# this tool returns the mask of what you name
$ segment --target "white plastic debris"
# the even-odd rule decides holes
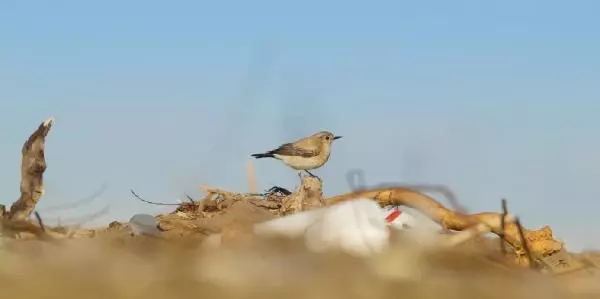
[[[136,214],[129,220],[130,227],[134,235],[138,236],[139,235],[145,235],[158,236],[162,234],[162,232],[159,228],[159,224],[155,217],[147,214]]]
[[[254,232],[259,235],[275,235],[293,237],[303,237],[309,250],[320,252],[331,250],[341,250],[351,254],[363,256],[380,251],[388,245],[390,233],[386,219],[377,203],[368,199],[359,199],[351,201],[343,202],[326,208],[302,212],[255,225]]]
[[[340,249],[352,254],[365,255],[380,251],[388,245],[390,233],[385,220],[381,215],[381,209],[373,200],[360,199],[335,205],[326,210],[322,217],[316,220],[307,230],[305,234],[305,239],[307,247],[314,251],[324,251],[332,249]]]
[[[284,236],[293,238],[298,237],[302,237],[305,233],[308,227],[314,223],[318,219],[322,217],[326,210],[327,209],[316,209],[312,210],[300,212],[271,220],[254,225],[254,232],[258,235],[271,235]]]
[[[416,219],[411,215],[401,210],[397,207],[392,206],[390,209],[384,209],[383,212],[385,219],[392,228],[401,230],[406,229],[414,228],[416,225]]]

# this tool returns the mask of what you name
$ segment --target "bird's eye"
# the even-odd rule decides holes
[[[330,136],[326,136],[325,138],[326,140],[330,140]]]

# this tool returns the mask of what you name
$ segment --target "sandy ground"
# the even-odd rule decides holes
[[[507,268],[491,261],[485,253],[474,250],[444,251],[425,249],[401,242],[391,249],[368,259],[361,259],[339,253],[317,254],[309,253],[299,241],[253,239],[234,242],[218,249],[205,249],[196,241],[163,240],[117,234],[107,234],[93,239],[69,241],[61,245],[33,241],[8,243],[0,253],[0,291],[4,298],[204,298],[345,298],[583,298],[600,298],[600,293],[595,289],[600,281],[599,277],[585,277],[570,280],[545,276],[527,270]]]

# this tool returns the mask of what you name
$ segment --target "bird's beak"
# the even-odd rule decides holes
[[[342,136],[334,136],[333,140],[336,140],[342,138]]]

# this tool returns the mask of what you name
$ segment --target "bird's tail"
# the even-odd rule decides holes
[[[274,158],[274,155],[271,153],[261,153],[257,154],[252,154],[251,156],[257,159],[262,158]]]

